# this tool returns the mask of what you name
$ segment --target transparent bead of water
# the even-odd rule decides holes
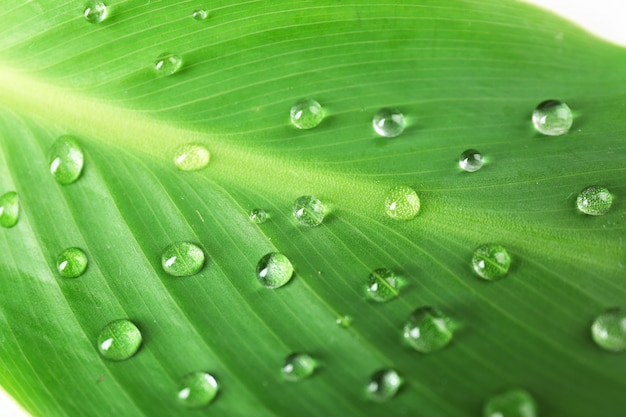
[[[81,276],[85,271],[88,265],[88,259],[85,253],[82,249],[75,247],[64,249],[57,258],[57,269],[61,276],[68,278],[75,278]]]
[[[316,369],[317,363],[311,356],[305,353],[294,353],[287,357],[281,369],[281,372],[285,380],[293,382],[299,381],[312,375]]]
[[[422,307],[415,310],[409,317],[404,326],[403,333],[403,338],[407,345],[422,353],[431,353],[441,350],[451,342],[453,338],[453,324],[450,318],[438,309],[431,307]]]
[[[479,170],[483,165],[483,155],[479,151],[472,149],[468,149],[461,154],[459,158],[459,166],[464,170],[468,172],[474,172]]]
[[[18,196],[16,192],[8,192],[0,196],[0,225],[5,228],[10,228],[16,225],[19,218],[19,212],[20,212]]]
[[[294,271],[290,260],[283,254],[277,252],[273,252],[267,254],[260,259],[257,265],[256,272],[257,277],[260,283],[267,288],[274,289],[282,286],[288,283],[291,279]]]
[[[191,408],[198,408],[203,407],[211,403],[217,395],[219,388],[218,382],[213,375],[205,372],[193,372],[184,376],[180,381],[177,396],[179,402],[186,407]]]
[[[208,13],[206,10],[202,9],[196,9],[192,11],[192,18],[197,21],[201,21],[206,19],[208,17]]]
[[[182,67],[183,62],[181,57],[179,55],[168,53],[164,53],[157,58],[154,65],[154,69],[157,75],[162,76],[169,76],[179,71]]]
[[[576,200],[576,204],[579,211],[587,215],[600,216],[606,214],[610,209],[613,203],[613,196],[609,190],[602,186],[593,185],[585,188],[579,193]]]
[[[404,131],[406,124],[404,116],[398,109],[390,108],[382,108],[373,116],[373,127],[377,134],[381,136],[391,138],[399,136]]]
[[[208,165],[210,158],[210,153],[206,147],[198,144],[186,144],[181,146],[175,151],[173,159],[174,163],[179,170],[186,171],[193,171],[202,169]]]
[[[571,111],[567,104],[557,100],[546,100],[538,105],[535,109],[532,115],[532,119],[535,129],[543,135],[554,136],[563,135],[569,131],[573,122],[573,116]]]
[[[73,136],[63,135],[56,140],[51,147],[49,153],[49,162],[50,172],[58,183],[65,185],[75,182],[80,176],[82,172],[84,164],[84,154],[82,149],[77,140]]]
[[[369,276],[367,283],[367,294],[372,299],[379,302],[385,302],[393,299],[397,297],[399,293],[399,278],[394,272],[388,269],[382,268],[374,270]]]
[[[97,342],[99,351],[102,357],[115,361],[119,361],[127,359],[133,356],[140,348],[142,341],[142,337],[141,333],[134,323],[126,319],[120,319],[112,322],[106,325],[99,334]]]
[[[336,324],[342,328],[349,328],[354,320],[352,316],[348,315],[345,315],[338,317],[335,321]]]
[[[98,0],[90,0],[85,4],[83,12],[83,16],[86,21],[93,24],[100,23],[106,19],[108,12],[107,7],[102,1]]]
[[[199,272],[203,267],[205,260],[205,255],[203,250],[198,246],[189,242],[176,242],[169,245],[164,251],[161,258],[163,270],[170,275],[179,277],[184,276],[190,276]]]
[[[370,400],[381,403],[386,402],[393,398],[397,394],[403,383],[402,377],[393,369],[383,369],[376,372],[371,376],[366,388],[366,395]]]
[[[618,352],[626,350],[626,312],[620,308],[612,308],[596,317],[591,327],[591,334],[594,341],[601,348],[609,351]]]
[[[407,186],[401,185],[403,186],[397,186],[389,190],[385,200],[385,213],[391,218],[397,220],[409,220],[415,217],[419,213],[420,207],[420,200],[415,190]]]
[[[493,244],[484,244],[475,249],[471,261],[472,267],[475,273],[480,277],[486,280],[494,280],[505,276],[508,272],[512,260],[510,255],[504,247],[498,244]]]
[[[295,103],[291,108],[290,113],[291,123],[296,127],[300,129],[312,129],[320,124],[324,117],[324,112],[320,103],[312,99],[304,99]]]
[[[297,220],[300,225],[310,227],[319,226],[324,220],[326,208],[320,200],[313,196],[301,196],[294,201],[292,208],[293,217]]]
[[[537,406],[533,397],[526,391],[522,389],[513,389],[491,397],[484,405],[483,412],[483,417],[537,417]]]
[[[261,224],[266,222],[267,218],[267,213],[262,209],[252,209],[249,216],[252,221],[257,224]]]

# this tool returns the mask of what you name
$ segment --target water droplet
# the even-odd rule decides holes
[[[289,282],[293,274],[293,267],[289,259],[285,255],[275,252],[267,254],[260,259],[257,265],[256,271],[257,277],[261,284],[266,287],[271,289],[280,287]]]
[[[573,116],[569,107],[564,103],[557,100],[546,100],[537,106],[532,115],[532,120],[536,130],[544,135],[555,136],[562,135],[568,132],[573,122]]]
[[[459,158],[459,166],[464,170],[468,172],[474,172],[480,169],[483,165],[483,155],[479,151],[472,149],[468,149],[461,154]]]
[[[613,196],[607,188],[595,185],[587,187],[578,194],[576,202],[578,208],[582,213],[590,215],[598,216],[606,214],[611,208],[613,201]]]
[[[596,317],[591,328],[592,337],[596,344],[602,348],[610,351],[619,352],[626,350],[626,312],[620,308],[612,308]]]
[[[203,266],[205,261],[205,257],[204,252],[201,248],[194,244],[189,242],[175,242],[168,246],[163,253],[161,259],[163,268],[165,272],[173,276],[190,276],[199,272]]]
[[[249,216],[251,220],[255,223],[260,224],[265,223],[267,219],[267,213],[262,209],[252,209]]]
[[[197,21],[201,21],[206,19],[208,16],[208,12],[203,9],[194,9],[192,13],[192,18]]]
[[[157,58],[154,65],[155,72],[160,76],[169,76],[177,72],[181,69],[183,62],[181,57],[177,55],[168,53],[164,53]]]
[[[69,135],[65,135],[58,138],[53,144],[50,150],[49,157],[49,164],[51,173],[58,183],[65,185],[75,182],[81,174],[84,163],[84,154],[79,144],[75,138]]]
[[[345,316],[338,317],[335,322],[339,326],[343,328],[348,328],[352,325],[353,319],[353,317],[349,315],[343,315]]]
[[[366,388],[366,394],[369,399],[373,401],[382,403],[390,400],[396,395],[403,383],[403,380],[395,370],[391,369],[384,369],[376,372],[371,376]]]
[[[502,277],[506,275],[511,264],[511,257],[507,250],[503,246],[496,244],[483,244],[474,250],[471,262],[473,269],[477,275],[486,280],[494,280]]]
[[[537,417],[537,408],[536,403],[532,396],[527,391],[520,389],[513,389],[492,397],[486,402],[483,412],[484,417]]]
[[[320,103],[312,99],[304,99],[295,103],[290,110],[291,122],[294,126],[300,129],[310,129],[319,125],[324,117],[324,113]]]
[[[398,296],[399,290],[399,278],[389,269],[382,268],[374,270],[369,276],[367,283],[367,292],[370,298],[379,302],[386,302]]]
[[[407,186],[396,186],[388,191],[385,201],[385,210],[388,216],[397,220],[409,220],[415,217],[418,213],[420,209],[420,200],[415,190]]]
[[[127,359],[133,356],[138,350],[142,341],[142,337],[138,328],[131,321],[124,319],[120,319],[112,322],[106,325],[99,334],[97,342],[99,351],[104,358],[115,361],[119,361]]]
[[[211,374],[204,372],[195,372],[188,374],[181,379],[177,396],[180,403],[189,408],[199,408],[207,405],[213,401],[218,392],[219,386],[216,380]]]
[[[399,110],[391,108],[382,108],[373,116],[373,125],[374,129],[378,135],[391,138],[398,136],[404,131],[406,124],[404,116]]]
[[[90,0],[85,4],[83,14],[84,19],[88,22],[93,24],[100,23],[106,19],[107,15],[107,7],[102,1],[98,0]]]
[[[16,192],[8,192],[0,196],[0,224],[2,227],[9,228],[13,227],[17,222],[19,218],[19,200]]]
[[[294,353],[287,357],[281,370],[282,375],[286,380],[294,382],[299,381],[308,377],[314,373],[317,363],[311,356],[305,353]]]
[[[175,152],[173,160],[177,168],[183,171],[193,171],[202,169],[208,165],[210,157],[210,152],[204,146],[196,144],[186,144],[179,147]]]
[[[75,278],[81,276],[87,268],[88,260],[84,251],[79,248],[73,247],[64,250],[57,258],[57,268],[61,276],[68,278]]]
[[[412,348],[422,353],[431,353],[441,350],[451,342],[453,337],[453,324],[450,318],[438,309],[431,307],[422,307],[415,310],[409,317],[404,327],[403,334],[404,341]]]
[[[301,196],[294,201],[292,208],[292,212],[294,217],[302,226],[313,227],[320,225],[323,221],[325,216],[325,207],[320,200],[313,196]]]

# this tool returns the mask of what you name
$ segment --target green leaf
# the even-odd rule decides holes
[[[615,416],[626,407],[626,355],[600,350],[589,334],[593,319],[608,308],[626,305],[625,50],[595,39],[569,23],[519,2],[407,0],[210,2],[208,18],[197,22],[190,15],[200,4],[190,0],[110,1],[109,17],[97,25],[84,21],[81,1],[3,0],[0,6],[0,194],[17,191],[21,212],[16,226],[0,230],[0,384],[33,416],[194,416],[176,398],[183,376],[208,371],[220,384],[217,396],[204,412],[217,416],[477,416],[486,400],[512,387],[526,390],[536,399],[541,415]],[[427,306],[443,311],[457,326],[452,342],[437,353],[420,354],[401,342],[403,325],[415,309]],[[132,358],[114,363],[99,356],[97,342],[102,327],[120,318],[132,320],[142,333],[142,346]],[[84,167],[76,183],[60,185],[50,173],[49,149],[61,135],[73,135],[84,151]],[[546,99],[563,99],[576,113],[568,135],[549,137],[534,132],[529,118],[534,106]],[[472,250],[485,243],[502,244],[513,258],[507,275],[491,283],[476,277],[471,268]],[[205,251],[205,264],[196,275],[175,277],[163,272],[162,251],[175,242],[191,242]],[[263,288],[256,276],[257,261],[272,251],[286,255],[296,271],[290,282],[278,289]],[[385,215],[386,191],[401,184],[416,189],[422,207],[414,219],[399,222]],[[370,375],[384,368],[394,368],[405,382],[395,398],[380,404],[368,401],[365,390]],[[381,304],[366,297],[367,276],[377,268],[387,268],[404,280],[397,298]],[[613,208],[604,216],[585,216],[575,209],[576,194],[589,185],[606,186],[614,196]],[[305,97],[321,102],[326,116],[318,127],[300,131],[289,124],[289,107]],[[319,198],[328,210],[320,227],[303,227],[292,217],[292,202],[305,194]],[[407,129],[393,140],[375,135],[371,117],[383,107],[397,108],[407,117]],[[189,143],[204,145],[212,153],[206,169],[180,172],[172,162],[178,148]],[[319,364],[312,376],[297,382],[284,381],[280,373],[286,357],[297,352],[307,353]],[[84,249],[89,263],[83,276],[69,280],[57,272],[56,258],[69,247]],[[484,152],[486,164],[475,173],[460,172],[457,157],[469,147]],[[164,52],[182,57],[182,69],[169,76],[157,76],[153,64]],[[265,224],[252,223],[247,213],[261,207],[270,215]],[[347,314],[354,319],[347,329],[334,323]]]

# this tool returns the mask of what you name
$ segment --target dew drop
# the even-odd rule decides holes
[[[161,258],[163,270],[170,275],[179,277],[182,276],[190,276],[199,272],[203,266],[205,261],[205,255],[203,250],[195,244],[188,242],[175,242],[168,246],[163,253]]]
[[[265,223],[267,219],[267,213],[262,209],[257,209],[259,208],[251,210],[251,211],[249,215],[250,218],[254,223],[259,224]]]
[[[480,277],[486,280],[494,280],[502,277],[507,274],[511,264],[511,257],[507,250],[503,246],[496,244],[483,244],[474,250],[471,262],[474,272]]]
[[[162,76],[169,76],[177,72],[181,69],[183,62],[181,57],[177,55],[168,53],[164,53],[157,58],[154,65],[154,69],[157,75]]]
[[[335,322],[339,327],[344,328],[349,328],[352,324],[353,320],[354,320],[352,316],[348,315],[344,315],[339,317],[335,320]]]
[[[461,154],[459,158],[459,166],[464,170],[468,172],[474,172],[479,170],[483,165],[483,155],[479,151],[472,149],[468,149]]]
[[[58,183],[65,185],[75,182],[79,177],[83,169],[84,161],[84,154],[78,142],[73,136],[63,135],[56,140],[51,147],[49,154],[49,160],[50,172]]]
[[[299,129],[310,129],[319,125],[324,117],[323,109],[319,102],[312,99],[304,99],[295,103],[291,108],[290,115],[292,124]]]
[[[183,405],[189,408],[198,408],[206,406],[214,400],[218,392],[219,386],[216,379],[211,374],[204,372],[194,372],[186,375],[180,380],[177,396],[179,402]]]
[[[531,395],[526,391],[521,389],[513,389],[492,397],[484,404],[483,417],[537,417],[537,406],[535,401]]]
[[[210,152],[204,146],[196,144],[186,144],[181,146],[175,151],[173,161],[178,169],[184,171],[193,171],[202,169],[208,165],[210,158]]]
[[[588,215],[598,216],[606,214],[611,208],[613,201],[613,196],[608,189],[602,186],[595,185],[587,187],[580,192],[577,197],[576,203],[579,210],[581,212]]]
[[[193,9],[192,15],[191,15],[194,20],[199,21],[205,20],[208,16],[208,12],[206,10],[202,9],[195,9],[194,11]]]
[[[16,192],[8,192],[0,196],[0,225],[5,228],[10,228],[16,225],[19,218],[19,200]]]
[[[287,357],[281,370],[282,375],[287,381],[296,382],[311,376],[314,372],[317,366],[317,362],[309,355],[305,353],[294,353]]]
[[[90,0],[85,4],[83,12],[83,16],[86,21],[93,24],[100,23],[106,19],[108,11],[106,5],[102,1],[98,0]]]
[[[292,208],[293,217],[303,226],[312,227],[318,226],[323,222],[326,212],[325,214],[326,209],[322,202],[314,196],[301,196],[294,201]]]
[[[142,337],[138,328],[131,321],[124,319],[120,319],[112,322],[106,325],[99,334],[97,342],[99,351],[102,357],[115,361],[119,361],[127,359],[133,356],[138,350],[142,342]]]
[[[409,220],[415,217],[418,213],[420,209],[420,200],[415,190],[407,186],[396,186],[388,191],[385,201],[385,210],[387,215],[393,219],[400,220]]]
[[[373,116],[373,127],[377,134],[381,136],[391,138],[399,136],[404,131],[406,124],[404,116],[399,110],[391,108],[382,108]]]
[[[600,347],[608,351],[619,352],[626,350],[626,312],[620,308],[612,308],[596,317],[592,325],[591,330],[592,337],[595,343]]]
[[[371,376],[366,388],[366,395],[370,400],[381,403],[388,401],[395,396],[403,384],[403,380],[399,374],[393,369],[383,369],[376,372]]]
[[[293,267],[289,259],[285,255],[275,252],[267,254],[260,259],[257,265],[256,272],[257,277],[260,283],[267,288],[274,289],[282,286],[289,282],[293,274]]]
[[[532,119],[535,129],[543,135],[554,136],[562,135],[568,132],[573,122],[573,116],[571,111],[567,104],[557,100],[546,100],[538,105],[535,109],[532,115]]]
[[[451,342],[453,338],[453,324],[450,318],[438,309],[431,307],[422,307],[415,310],[409,317],[403,329],[403,337],[405,342],[414,349],[422,353],[431,353],[441,350]]]
[[[86,270],[88,263],[87,257],[84,251],[76,247],[72,247],[64,250],[57,258],[57,269],[61,276],[68,278],[75,278],[81,276]]]
[[[382,268],[374,270],[369,276],[367,283],[367,293],[370,298],[379,302],[385,302],[393,299],[397,297],[399,292],[399,279],[394,272],[388,269]]]

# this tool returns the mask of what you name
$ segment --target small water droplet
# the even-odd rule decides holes
[[[596,344],[607,351],[620,352],[626,350],[626,312],[620,308],[612,308],[596,317],[591,328],[592,337]]]
[[[314,196],[301,196],[294,201],[292,208],[293,217],[298,221],[298,223],[304,226],[311,227],[319,226],[323,222],[326,212],[325,214],[326,209],[322,202]]]
[[[0,196],[0,225],[5,228],[10,228],[16,225],[19,218],[19,200],[16,192],[8,192]]]
[[[450,318],[438,309],[431,307],[422,307],[415,310],[409,317],[404,327],[403,334],[404,341],[412,348],[422,353],[431,353],[441,350],[451,342],[453,338],[453,324]]]
[[[385,302],[397,297],[399,292],[399,278],[389,269],[382,268],[374,270],[369,276],[367,283],[367,292],[369,297],[374,300],[380,302]]]
[[[537,417],[537,406],[535,401],[531,395],[526,391],[521,389],[513,389],[491,397],[486,403],[483,410],[483,417]]]
[[[161,259],[163,268],[165,272],[173,276],[190,276],[199,272],[203,266],[205,261],[205,257],[204,252],[201,248],[194,244],[189,242],[175,242],[168,246],[163,253]]]
[[[383,369],[376,372],[371,376],[366,388],[366,395],[370,400],[381,403],[388,401],[395,396],[403,384],[403,380],[395,370],[391,369]]]
[[[401,185],[403,186],[396,186],[388,191],[385,201],[385,210],[387,215],[393,219],[400,220],[409,220],[415,217],[418,213],[420,209],[420,200],[415,190],[407,186]]]
[[[486,280],[494,280],[502,277],[507,274],[511,264],[511,257],[507,250],[503,246],[496,244],[483,244],[474,250],[471,262],[473,269],[477,275]]]
[[[598,216],[606,214],[611,208],[613,201],[613,196],[608,189],[602,186],[593,185],[585,188],[578,194],[576,202],[578,209],[583,213],[589,215]]]
[[[312,375],[317,367],[317,362],[309,355],[305,353],[294,353],[287,357],[281,370],[283,377],[287,380],[293,382],[299,381]]]
[[[532,115],[532,119],[535,129],[544,135],[553,136],[563,135],[569,131],[573,122],[573,116],[571,111],[567,104],[557,100],[546,100],[538,105],[535,109]]]
[[[319,102],[312,99],[304,99],[295,103],[291,108],[290,115],[292,124],[299,129],[310,129],[319,125],[324,117],[323,109]]]
[[[155,72],[160,76],[169,76],[177,72],[181,69],[183,62],[181,57],[177,55],[169,53],[165,53],[160,55],[155,62],[154,67]]]
[[[267,254],[260,259],[257,265],[256,272],[257,277],[260,283],[267,288],[273,289],[283,286],[291,280],[293,273],[293,267],[289,259],[285,255],[275,252]]]
[[[79,177],[83,169],[84,161],[84,154],[78,142],[73,136],[63,135],[56,140],[50,148],[49,159],[50,172],[58,183],[65,185],[75,182]]]
[[[107,12],[107,7],[102,1],[98,0],[90,0],[85,4],[83,12],[83,16],[86,21],[93,24],[100,23],[106,19],[108,11]]]
[[[206,19],[208,17],[208,13],[206,10],[202,9],[194,9],[192,13],[192,18],[197,21],[201,21]]]
[[[257,209],[259,208],[251,210],[249,217],[255,223],[260,224],[265,223],[267,219],[267,213],[262,209]]]
[[[352,324],[353,320],[354,320],[352,316],[348,315],[344,315],[337,318],[335,322],[339,326],[343,328],[349,328]]]
[[[480,169],[483,165],[483,155],[479,151],[472,149],[468,149],[461,154],[459,158],[459,166],[464,170],[468,172],[474,172]]]
[[[374,129],[378,135],[385,137],[391,138],[399,136],[404,131],[406,124],[404,116],[398,109],[390,108],[381,108],[374,116],[372,121]]]
[[[86,270],[88,263],[87,257],[84,251],[76,247],[72,247],[64,250],[57,258],[57,268],[61,276],[68,278],[75,278],[81,276]]]
[[[211,374],[204,372],[194,372],[188,374],[181,379],[177,395],[179,402],[183,405],[189,408],[198,408],[206,406],[214,400],[218,392],[219,386],[216,379]]]
[[[102,357],[115,361],[119,361],[127,359],[133,356],[139,349],[142,341],[142,337],[138,328],[130,320],[124,319],[120,319],[112,322],[106,325],[99,334],[97,342],[99,351]]]
[[[193,171],[202,169],[208,165],[210,158],[210,153],[206,147],[196,144],[186,144],[181,146],[175,151],[173,160],[177,168],[183,171]]]

